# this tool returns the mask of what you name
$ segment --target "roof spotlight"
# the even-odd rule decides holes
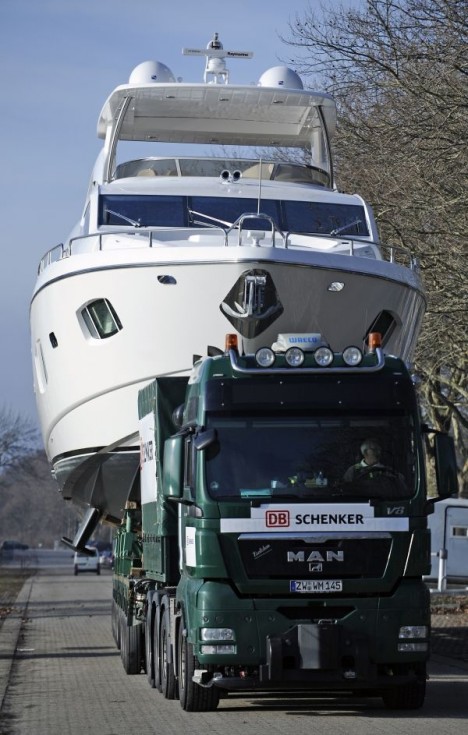
[[[351,366],[356,366],[360,364],[363,358],[362,353],[360,349],[354,346],[350,346],[345,348],[343,352],[343,359],[346,365]]]
[[[255,355],[256,362],[260,367],[267,368],[271,367],[275,361],[275,354],[269,347],[263,347],[258,349]]]
[[[286,351],[285,355],[285,359],[287,363],[290,367],[299,367],[303,364],[305,357],[304,352],[300,348],[296,347],[291,347]]]
[[[326,367],[330,365],[333,361],[334,356],[332,351],[327,347],[319,347],[314,353],[314,358],[317,364],[322,367]]]

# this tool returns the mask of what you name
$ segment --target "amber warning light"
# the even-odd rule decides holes
[[[236,334],[226,334],[225,339],[225,351],[227,352],[231,349],[238,350],[238,338]]]
[[[368,336],[368,347],[370,352],[374,351],[381,346],[382,342],[382,337],[381,333],[377,332],[371,332]]]

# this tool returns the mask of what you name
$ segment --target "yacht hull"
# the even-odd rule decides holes
[[[97,508],[105,518],[118,519],[126,500],[132,497],[138,469],[137,414],[137,392],[157,375],[189,374],[195,355],[205,355],[209,345],[223,349],[226,333],[237,331],[247,352],[272,344],[281,332],[319,332],[336,352],[351,344],[361,345],[371,326],[383,311],[394,319],[387,337],[386,352],[409,358],[414,348],[424,310],[424,299],[415,274],[395,264],[363,258],[276,250],[272,248],[220,249],[189,250],[168,248],[155,252],[116,258],[104,253],[77,256],[54,263],[39,277],[31,307],[31,324],[37,406],[46,451],[65,498]],[[85,305],[101,297],[111,303],[123,328],[108,339],[97,339],[89,333],[80,315]],[[341,290],[329,290],[335,283],[344,284]]]

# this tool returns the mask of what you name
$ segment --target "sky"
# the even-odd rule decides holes
[[[97,119],[105,99],[117,85],[126,83],[133,67],[146,60],[160,60],[186,82],[202,82],[204,60],[196,57],[183,57],[182,47],[205,47],[216,31],[225,49],[254,51],[254,59],[229,62],[230,82],[236,84],[256,82],[265,70],[280,63],[292,55],[293,50],[281,42],[280,35],[289,35],[289,22],[311,7],[319,12],[320,0],[239,0],[217,3],[212,0],[56,0],[0,0],[0,207],[1,219],[0,242],[0,408],[15,413],[37,425],[33,388],[29,328],[29,305],[39,261],[43,254],[65,239],[80,216],[92,167],[102,144],[96,133]],[[342,0],[327,0],[327,6],[342,6]],[[356,4],[361,0],[345,0],[345,5]]]

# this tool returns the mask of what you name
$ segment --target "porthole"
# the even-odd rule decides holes
[[[95,300],[87,304],[81,311],[81,315],[87,328],[92,337],[99,339],[109,338],[122,330],[122,324],[118,316],[109,300],[104,298]]]

